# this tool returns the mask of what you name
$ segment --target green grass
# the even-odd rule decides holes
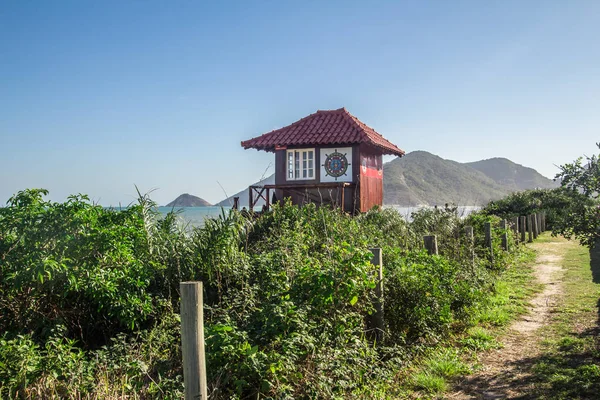
[[[467,336],[459,341],[465,347],[470,350],[479,351],[483,351],[496,348],[500,348],[501,344],[497,341],[495,336],[489,331],[484,328],[478,326],[470,329]]]
[[[600,265],[599,248],[594,251],[591,264],[589,249],[579,246],[570,246],[565,257],[563,265],[566,269],[563,286],[564,296],[548,328],[544,330],[545,334],[542,343],[542,354],[531,362],[532,384],[537,398],[553,399],[598,398],[600,391],[600,331],[599,327]]]
[[[416,390],[422,391],[429,394],[436,394],[441,393],[446,391],[448,387],[448,383],[444,377],[431,373],[427,371],[417,372],[413,377],[413,383]]]
[[[563,251],[565,255],[561,265],[565,270],[562,286],[563,294],[549,324],[537,331],[540,336],[540,353],[530,358],[523,359],[520,365],[523,375],[520,379],[518,390],[524,391],[523,398],[547,399],[596,399],[600,397],[600,248],[595,250],[591,260],[589,250],[573,242],[564,244]],[[531,295],[540,290],[540,286],[532,283],[531,268],[526,265],[517,265],[505,274],[496,285],[495,292],[479,315],[478,320],[481,325],[470,329],[467,335],[459,341],[465,348],[475,352],[485,350],[499,343],[494,339],[503,332],[505,326],[524,310],[524,304]],[[540,244],[564,241],[562,238],[553,238],[548,233],[540,236],[536,242]]]
[[[436,398],[448,390],[451,382],[454,378],[472,373],[472,368],[464,361],[465,355],[460,348],[450,347],[439,347],[429,352],[412,371],[409,372],[406,380],[403,385],[402,395],[412,398]]]
[[[451,378],[469,373],[471,372],[471,368],[467,364],[463,362],[459,353],[456,349],[442,349],[432,358],[425,363],[425,370],[430,371],[431,373],[444,378]]]
[[[477,353],[483,351],[501,347],[501,343],[497,339],[504,331],[505,327],[519,315],[525,312],[525,306],[528,299],[542,288],[533,283],[534,279],[532,266],[535,260],[535,253],[527,248],[521,248],[517,254],[512,265],[499,276],[494,285],[492,293],[479,308],[473,309],[472,326],[458,336],[427,353],[407,376],[403,385],[410,398],[437,398],[450,389],[453,380],[461,376],[470,375],[477,367]]]
[[[519,315],[523,314],[526,310],[525,306],[528,299],[534,294],[541,290],[541,285],[534,283],[534,277],[532,265],[535,260],[535,253],[528,249],[523,249],[513,266],[504,272],[500,279],[495,283],[493,295],[488,298],[486,302],[479,310],[475,318],[478,323],[489,328],[492,327],[502,327],[506,326]]]

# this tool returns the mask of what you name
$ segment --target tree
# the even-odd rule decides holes
[[[590,198],[597,199],[600,193],[600,164],[598,156],[594,155],[590,157],[586,156],[587,164],[582,164],[583,157],[580,157],[572,163],[560,166],[561,172],[556,175],[555,179],[560,179],[562,186],[579,192]],[[596,147],[600,148],[600,143],[596,143]]]
[[[554,178],[560,180],[561,186],[569,192],[572,200],[563,214],[563,218],[555,228],[555,232],[569,238],[573,236],[579,239],[582,244],[592,247],[597,243],[600,238],[600,161],[598,155],[592,155],[591,157],[585,156],[586,162],[582,163],[584,157],[580,157],[572,163],[563,165],[559,167],[561,171]],[[600,143],[595,144],[600,150]]]

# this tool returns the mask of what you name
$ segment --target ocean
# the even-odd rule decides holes
[[[184,224],[188,224],[191,227],[202,227],[206,218],[211,218],[218,217],[223,212],[227,213],[231,207],[222,207],[212,206],[210,207],[193,207],[175,208],[176,211]],[[384,206],[384,208],[394,208],[403,216],[408,220],[410,220],[411,213],[417,211],[424,207],[405,207],[390,205],[388,206]],[[481,208],[478,206],[460,206],[458,209],[458,215],[462,217],[467,216],[468,214]],[[171,207],[158,207],[158,211],[165,214],[173,210]]]

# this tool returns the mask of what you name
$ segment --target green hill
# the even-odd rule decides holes
[[[463,205],[476,205],[483,204],[493,199],[502,197],[506,193],[505,189],[481,172],[458,162],[443,159],[440,157],[424,151],[416,151],[384,164],[384,204],[396,204],[408,206],[419,205],[440,205],[446,203],[453,203]]]
[[[553,181],[544,177],[533,169],[522,166],[504,158],[497,158],[470,163],[460,163],[442,158],[424,151],[414,151],[401,158],[396,159],[384,165],[384,204],[395,204],[407,206],[420,205],[441,205],[447,203],[452,203],[462,205],[481,205],[493,200],[498,199],[514,191],[537,188],[546,188],[557,187]]]
[[[535,169],[522,166],[511,161],[505,158],[493,158],[464,164],[483,173],[500,185],[515,191],[536,188],[551,188],[558,187],[559,184],[539,174]]]

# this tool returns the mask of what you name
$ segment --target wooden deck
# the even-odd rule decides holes
[[[249,209],[253,210],[254,207],[262,198],[265,202],[265,206],[268,211],[271,205],[271,190],[283,190],[290,191],[302,194],[307,194],[311,191],[322,189],[337,189],[336,197],[340,197],[340,201],[339,204],[343,205],[345,200],[344,195],[345,190],[338,190],[354,186],[354,183],[344,182],[333,182],[335,183],[304,184],[276,185],[278,184],[254,185],[249,187]]]

